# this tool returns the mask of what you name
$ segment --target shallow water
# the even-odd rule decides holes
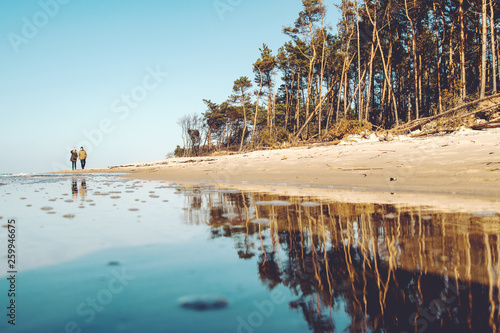
[[[500,327],[500,217],[496,211],[468,214],[433,211],[427,207],[395,206],[374,203],[358,204],[331,202],[310,197],[292,197],[254,192],[243,193],[235,189],[219,190],[208,184],[190,187],[168,182],[148,182],[109,175],[65,176],[0,177],[0,195],[2,202],[0,226],[5,226],[12,217],[16,219],[16,326],[8,324],[9,287],[7,260],[8,228],[0,228],[0,332],[380,332],[495,331]]]

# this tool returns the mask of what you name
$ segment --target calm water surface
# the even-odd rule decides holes
[[[374,203],[358,204],[332,202],[309,197],[289,197],[266,193],[242,192],[235,189],[219,190],[208,184],[188,187],[168,182],[147,182],[109,175],[67,176],[41,176],[0,176],[1,219],[0,238],[0,332],[372,332],[494,332],[500,328],[500,216],[497,212],[451,213],[434,211],[426,207],[394,206]],[[11,284],[7,272],[8,220],[16,220],[16,254],[15,297],[7,296]],[[8,323],[8,308],[12,298],[16,303],[15,327]]]

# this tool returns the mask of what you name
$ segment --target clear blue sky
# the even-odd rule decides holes
[[[282,32],[282,27],[293,23],[302,7],[301,0],[192,0],[186,1],[152,0],[141,1],[135,0],[1,0],[0,6],[0,107],[2,118],[0,125],[0,173],[44,172],[70,168],[69,151],[74,147],[84,146],[89,153],[87,168],[103,167],[134,162],[161,160],[181,142],[181,133],[177,121],[182,115],[205,112],[204,98],[220,103],[230,95],[234,80],[242,76],[254,77],[251,64],[259,57],[259,47],[266,42],[274,52],[289,39]],[[336,1],[325,1],[329,8],[328,24],[336,26],[338,11],[333,5]],[[216,10],[216,4],[225,6]]]

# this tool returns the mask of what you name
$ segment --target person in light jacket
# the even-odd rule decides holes
[[[81,168],[84,169],[85,167],[86,162],[87,154],[83,147],[81,147],[80,151],[78,153],[78,157],[80,160],[81,164]]]

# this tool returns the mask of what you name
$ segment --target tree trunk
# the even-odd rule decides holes
[[[359,22],[359,2],[356,0],[356,20],[357,42],[357,46],[358,74],[358,84],[359,88],[358,93],[358,119],[360,122],[363,118],[363,104],[362,93],[361,84],[362,80],[361,73],[361,56],[360,43]]]
[[[326,40],[326,36],[324,35],[323,22],[322,20],[322,22],[321,29],[323,38],[323,42],[321,58],[321,66],[319,82],[319,97],[321,100],[323,89],[324,70],[325,64],[325,58]],[[318,114],[318,134],[321,139],[321,135],[322,125],[321,127],[322,117],[322,105],[320,105],[320,108]]]
[[[370,55],[369,69],[368,80],[368,85],[366,101],[366,108],[364,114],[365,118],[363,119],[368,120],[369,116],[369,114],[372,98],[373,90],[372,92],[374,76],[373,75],[373,62],[375,54],[375,49],[374,44],[375,42],[374,37],[375,39],[375,34],[373,34]]]
[[[298,131],[295,136],[294,142],[295,141],[297,141],[300,136],[300,135],[305,128],[306,128],[313,117],[318,111],[320,106],[328,96],[331,92],[333,88],[333,86],[332,86],[325,95],[325,96],[321,98],[318,105],[316,105],[315,109],[305,121],[301,128]]]
[[[298,70],[297,86],[296,93],[297,94],[296,99],[296,111],[295,115],[296,121],[296,126],[295,133],[297,132],[300,126],[300,95],[302,87],[301,88],[301,84],[300,67]]]
[[[312,81],[314,70],[314,64],[316,60],[317,55],[316,53],[316,49],[314,43],[314,29],[312,24],[310,21],[309,25],[310,33],[311,46],[313,53],[312,57],[309,60],[309,67],[307,81],[306,105],[306,120],[309,116],[310,112],[311,94],[312,86]],[[306,133],[306,138],[310,137],[309,136],[309,126],[307,126]]]
[[[285,130],[289,131],[288,130],[288,119],[289,115],[290,99],[287,83],[286,85],[286,81],[284,85],[285,89]],[[291,86],[293,87],[293,84],[294,82],[292,77],[292,82]]]
[[[494,9],[493,2],[494,1],[490,0],[490,26],[491,42],[491,46],[492,68],[492,72],[493,94],[496,94],[497,90],[497,81],[496,52],[495,47],[496,43],[495,34],[495,28]]]
[[[460,62],[461,94],[461,98],[463,101],[466,97],[466,79],[465,56],[465,30],[464,21],[463,4],[463,0],[459,0],[459,13],[460,35]]]
[[[480,98],[485,98],[486,85],[487,57],[487,20],[486,16],[487,10],[487,0],[482,0],[482,15],[481,13],[482,19],[482,38],[481,45],[482,43],[481,64],[481,72],[480,93]]]
[[[452,92],[453,97],[455,97],[456,93],[456,87],[455,80],[456,82],[455,68],[455,64],[453,60],[454,56],[454,39],[453,39],[455,23],[455,17],[453,17],[452,24],[450,25],[450,29],[448,45],[448,53],[449,51],[448,58],[448,83],[449,91]]]
[[[437,78],[438,92],[437,90],[438,97],[438,112],[439,114],[443,112],[442,97],[441,74],[442,53],[441,51],[443,43],[442,42],[439,35],[439,30],[440,29],[436,28],[435,35],[437,43],[437,68],[436,70],[437,74]],[[438,27],[438,17],[436,6],[436,2],[433,2],[434,20],[436,27]],[[445,35],[443,31],[443,41]],[[443,30],[444,28],[444,23],[443,25]]]
[[[241,88],[242,100],[242,106],[243,110],[244,122],[243,126],[242,135],[240,143],[239,151],[241,152],[243,148],[244,138],[245,138],[245,134],[247,127],[247,118],[245,104],[246,100],[246,96],[244,92],[244,88]]]
[[[365,120],[368,120],[370,108],[372,104],[373,98],[372,99],[373,93],[374,80],[373,69],[373,64],[374,58],[376,54],[376,46],[375,48],[376,37],[375,30],[377,30],[377,8],[375,4],[374,11],[374,15],[375,19],[374,21],[372,37],[370,55],[368,81],[369,79],[369,85],[367,91],[366,105],[365,116]]]
[[[273,81],[269,75],[268,97],[268,109],[267,113],[268,117],[268,126],[270,130],[273,128],[273,110],[272,112],[273,105],[272,107],[273,101],[273,95],[272,91]]]
[[[252,136],[251,141],[254,145],[255,133],[257,125],[257,120],[259,105],[259,98],[262,91],[263,83],[262,71],[258,67],[260,79],[259,88],[259,90],[257,94],[256,101],[256,105],[254,119],[252,132]]]
[[[392,91],[393,96],[394,94],[388,71],[388,66],[386,63],[378,32],[378,30],[375,30],[377,42],[377,46],[378,46],[383,64],[383,68],[385,77],[385,81],[389,90],[389,97]],[[397,110],[396,100],[397,99],[393,98],[394,116],[395,116],[396,124],[398,124],[399,120]],[[367,8],[367,13],[370,20],[372,24],[372,25],[376,26],[369,12],[368,7]]]
[[[347,40],[347,43],[345,47],[344,56],[344,61],[342,69],[341,79],[340,83],[339,94],[337,102],[336,119],[337,123],[339,119],[340,103],[341,99],[340,96],[343,86],[344,88],[344,117],[345,113],[347,100],[348,78],[347,70],[350,65],[349,56],[349,49],[351,40],[354,33],[354,29],[350,29],[350,34]],[[347,22],[347,19],[344,12],[344,21]],[[342,52],[342,47],[341,50]],[[348,64],[349,61],[349,66]]]
[[[418,86],[419,104],[419,114],[417,114],[417,119],[420,118],[420,110],[423,103],[422,92],[422,73],[423,75],[422,66],[422,56],[423,55],[419,54],[418,63],[418,73],[419,71],[418,80]]]
[[[417,36],[414,27],[413,21],[410,17],[407,4],[407,0],[405,0],[405,10],[406,14],[409,24],[412,36],[412,53],[413,59],[414,81],[414,89],[415,97],[414,95],[415,103],[415,118],[418,119],[419,117],[419,104],[418,83],[418,79],[419,75],[418,70],[418,61],[416,49],[417,49]],[[412,119],[408,118],[408,122]],[[414,5],[416,5],[415,2],[414,0]]]

